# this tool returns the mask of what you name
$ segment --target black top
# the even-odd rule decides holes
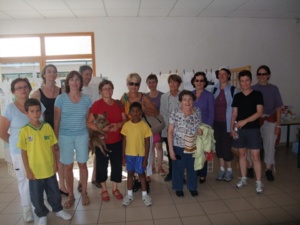
[[[39,89],[40,93],[40,102],[44,105],[46,109],[44,113],[45,121],[46,122],[50,124],[53,129],[54,127],[54,105],[56,98],[47,98],[44,94],[41,89]],[[59,91],[59,94],[61,94],[61,88]]]
[[[251,116],[257,112],[257,105],[264,105],[262,93],[258,91],[253,90],[250,94],[246,95],[244,95],[242,91],[234,95],[233,101],[232,103],[232,107],[237,107],[238,111],[236,120],[239,121],[247,118]],[[257,120],[250,122],[245,125],[242,129],[246,129],[259,128],[259,119],[255,119]]]

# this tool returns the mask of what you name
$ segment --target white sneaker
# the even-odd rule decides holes
[[[58,212],[57,211],[56,216],[62,218],[64,220],[70,220],[72,217],[72,215],[63,210],[62,210]]]
[[[132,195],[126,195],[123,199],[122,204],[126,206],[128,206],[134,199]]]
[[[152,200],[150,196],[148,195],[144,196],[143,195],[142,200],[143,200],[145,205],[148,206],[152,205]]]
[[[247,185],[247,179],[243,177],[241,179],[236,185],[237,188],[241,188]]]
[[[47,225],[47,216],[43,216],[45,217],[41,217],[40,216],[38,225]]]
[[[263,192],[263,188],[264,186],[261,181],[256,181],[256,192],[259,194]]]
[[[23,209],[23,220],[28,223],[33,221],[34,219],[33,215],[32,208],[31,206],[25,206]]]

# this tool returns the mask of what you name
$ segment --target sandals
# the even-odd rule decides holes
[[[114,190],[113,189],[112,193],[115,197],[117,200],[122,200],[123,199],[123,195],[120,193],[118,189]]]
[[[75,200],[74,196],[69,196],[67,201],[64,202],[64,208],[69,209],[70,208],[74,205],[75,201]]]
[[[102,191],[101,193],[102,197],[102,201],[108,202],[110,199],[109,195],[107,191]]]
[[[81,194],[82,196],[82,205],[85,206],[90,204],[90,200],[87,193],[83,194]]]

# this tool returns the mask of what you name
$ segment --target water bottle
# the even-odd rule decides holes
[[[236,127],[237,121],[235,121],[234,124],[234,132],[236,133],[233,138],[235,139],[235,140],[239,138],[239,132],[238,134],[239,131],[237,125]]]

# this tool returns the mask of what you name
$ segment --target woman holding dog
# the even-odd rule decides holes
[[[74,178],[73,172],[74,158],[74,148],[76,152],[76,161],[78,162],[80,177],[80,181],[82,185],[82,205],[88,205],[90,202],[87,192],[87,186],[88,172],[86,163],[89,157],[88,152],[88,145],[89,139],[88,130],[86,126],[86,122],[88,115],[89,109],[91,106],[91,100],[89,96],[81,93],[83,83],[83,79],[79,72],[75,71],[71,71],[66,78],[66,92],[58,96],[55,101],[54,114],[54,129],[55,133],[58,138],[58,143],[60,150],[60,162],[64,164],[65,174],[68,192],[69,194],[68,199],[64,204],[65,209],[73,206],[75,201],[73,186]]]
[[[112,194],[119,200],[123,199],[123,196],[118,189],[117,183],[121,183],[122,179],[122,136],[120,132],[123,125],[127,119],[124,112],[124,108],[120,101],[112,99],[113,92],[114,86],[112,82],[108,80],[103,80],[99,85],[99,91],[103,98],[94,103],[91,108],[89,114],[87,122],[87,127],[92,130],[97,132],[98,130],[97,126],[95,123],[98,114],[105,115],[108,121],[109,121],[109,125],[106,126],[101,130],[106,133],[104,138],[107,148],[111,151],[106,155],[97,147],[95,147],[96,163],[96,182],[101,183],[102,190],[101,194],[102,198],[102,201],[109,201],[110,199],[106,184],[108,163],[110,160],[111,168],[111,180],[113,184]]]

